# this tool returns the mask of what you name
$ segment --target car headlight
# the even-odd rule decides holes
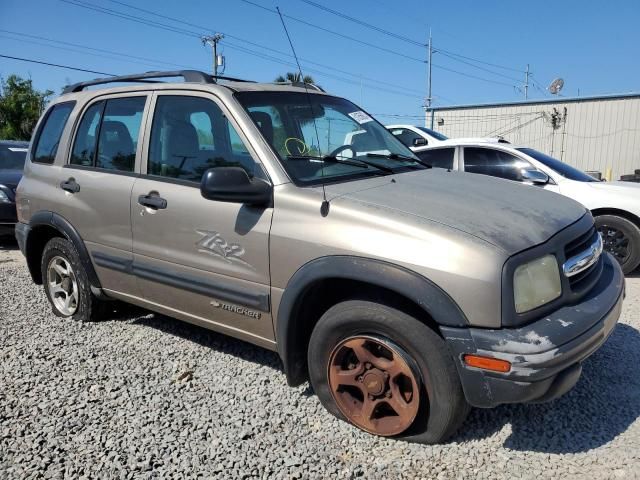
[[[0,189],[0,203],[11,203],[11,201],[5,191],[1,188]]]
[[[558,264],[554,255],[546,255],[517,267],[514,273],[514,292],[515,308],[517,313],[523,313],[545,304],[557,298],[561,295],[562,291]]]

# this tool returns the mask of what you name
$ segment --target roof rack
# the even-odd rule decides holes
[[[274,84],[279,85],[289,85],[302,88],[309,88],[322,92],[327,92],[321,87],[313,83],[301,82],[296,82],[286,81],[284,82],[274,82]]]
[[[193,70],[178,70],[174,71],[153,71],[136,74],[117,76],[102,78],[81,82],[66,86],[63,90],[63,94],[82,91],[85,87],[110,83],[130,82],[151,83],[161,83],[154,80],[155,79],[173,77],[182,77],[185,82],[204,83],[212,84],[219,80],[225,80],[239,82],[250,82],[250,81],[230,77],[220,76],[214,76],[201,71]]]

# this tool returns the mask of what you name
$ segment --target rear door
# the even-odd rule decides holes
[[[142,143],[143,121],[145,117],[149,95],[142,92],[121,95],[100,97],[87,105],[78,117],[67,162],[61,170],[58,186],[63,192],[64,198],[57,207],[58,212],[75,227],[84,241],[91,255],[103,289],[138,296],[137,284],[129,269],[133,260],[130,209],[131,193],[137,174]]]
[[[155,94],[153,118],[148,129],[148,139],[142,169],[143,174],[134,185],[131,207],[133,232],[134,270],[145,299],[153,304],[164,307],[170,313],[183,313],[182,318],[197,323],[214,327],[258,343],[263,339],[272,340],[274,336],[270,312],[269,235],[273,208],[250,207],[242,204],[207,200],[202,197],[199,187],[202,175],[213,166],[240,166],[251,176],[267,177],[247,141],[222,103],[211,94],[163,91]]]

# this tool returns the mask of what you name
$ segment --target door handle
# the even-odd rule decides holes
[[[66,181],[61,182],[60,187],[62,189],[67,192],[74,194],[80,192],[80,185],[76,182],[74,178],[70,178]]]
[[[146,194],[148,195],[140,195],[138,198],[138,203],[143,206],[154,210],[163,209],[167,209],[167,201],[163,198],[156,195]]]

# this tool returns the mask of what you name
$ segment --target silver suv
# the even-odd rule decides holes
[[[605,342],[620,316],[625,280],[617,263],[604,252],[590,212],[570,199],[503,180],[430,168],[374,119],[347,100],[330,95],[313,85],[265,84],[218,78],[197,71],[159,72],[97,80],[69,86],[42,116],[32,141],[23,178],[17,190],[18,223],[16,235],[34,281],[43,285],[56,315],[86,321],[97,316],[109,300],[125,301],[278,351],[289,385],[299,385],[308,379],[329,412],[370,433],[432,443],[441,441],[457,430],[471,406],[492,407],[503,403],[548,401],[568,391],[580,377],[582,362]],[[86,90],[87,86],[116,82],[140,82],[135,86]],[[185,83],[163,83],[156,79],[183,76]]]

